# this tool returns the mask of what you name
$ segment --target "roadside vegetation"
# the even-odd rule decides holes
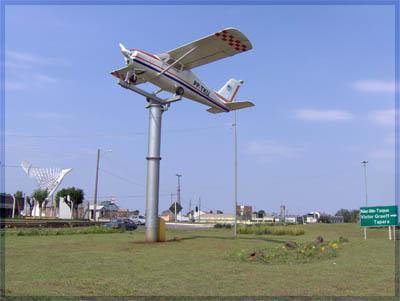
[[[62,235],[66,235],[87,234],[103,234],[120,233],[124,233],[126,230],[123,228],[115,229],[111,228],[107,228],[96,226],[91,227],[86,227],[52,228],[24,228],[20,229],[6,230],[6,235],[27,236],[41,236]]]
[[[321,236],[318,236],[313,242],[303,242],[299,243],[292,241],[288,241],[282,246],[271,248],[262,248],[247,250],[242,250],[228,254],[226,259],[237,260],[248,262],[253,262],[265,264],[288,264],[309,263],[317,260],[328,259],[337,256],[339,251],[348,240],[349,239],[343,237],[331,242],[325,242]]]
[[[254,225],[240,225],[238,228],[238,234],[244,234],[267,235],[284,235],[295,236],[304,235],[305,233],[304,229],[294,226],[274,226],[262,224],[258,224]]]

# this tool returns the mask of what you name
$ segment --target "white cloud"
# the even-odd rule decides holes
[[[311,121],[340,121],[349,120],[353,118],[352,114],[346,111],[338,110],[327,110],[307,109],[300,109],[295,111],[295,117],[300,120]]]
[[[22,83],[14,81],[6,81],[5,84],[5,90],[12,91],[21,90],[25,89],[25,85],[22,84]]]
[[[265,162],[270,161],[277,158],[291,158],[296,156],[298,150],[278,143],[274,141],[270,140],[254,140],[247,143],[245,150],[248,154],[252,155]]]
[[[386,144],[393,145],[395,144],[395,137],[394,133],[390,135],[387,135],[384,139],[384,141]]]
[[[353,88],[362,92],[394,92],[395,90],[395,83],[394,81],[374,80],[360,80],[356,81],[352,84]]]
[[[47,76],[47,75],[38,74],[34,76],[34,79],[40,82],[50,83],[54,83],[58,81],[56,78]]]
[[[382,160],[394,160],[395,151],[394,149],[394,145],[393,147],[379,148],[373,150],[368,153],[368,157],[371,158]]]
[[[24,90],[26,85],[26,78],[30,78],[29,84],[32,88],[32,84],[41,88],[43,84],[52,84],[58,82],[57,78],[48,75],[51,68],[55,68],[56,63],[57,64],[63,63],[63,60],[57,58],[41,56],[26,52],[10,51],[6,51],[6,60],[5,60],[7,76],[9,79],[6,83],[6,90],[11,91]]]
[[[29,86],[30,88],[34,84],[40,87],[44,84],[52,84],[56,83],[60,80],[59,79],[45,75],[41,74],[30,74],[29,77],[30,77]],[[12,80],[6,81],[5,84],[5,89],[8,91],[26,90],[27,85],[28,85],[21,77],[17,76]]]
[[[64,114],[55,112],[32,112],[28,114],[25,115],[28,117],[35,118],[33,119],[48,120],[58,120],[71,118],[72,116],[68,114]]]
[[[6,54],[6,62],[8,58],[9,60],[10,58],[11,63],[29,64],[33,65],[42,64],[53,64],[60,63],[63,61],[59,59],[52,57],[47,57],[34,54],[26,52],[11,51],[7,51]]]
[[[387,110],[378,110],[372,111],[369,115],[370,120],[379,125],[386,126],[394,126],[395,122],[395,110],[393,109],[389,109]]]

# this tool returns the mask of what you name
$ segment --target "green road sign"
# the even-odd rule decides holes
[[[360,223],[361,227],[377,227],[394,226],[398,226],[398,211],[397,206],[376,206],[372,207],[360,207]]]

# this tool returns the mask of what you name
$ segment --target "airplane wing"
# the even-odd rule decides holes
[[[112,71],[111,74],[121,80],[125,80],[126,78],[126,76],[129,71],[133,71],[133,69],[129,66],[125,66],[125,67]],[[136,69],[134,71],[137,77],[136,83],[135,81],[134,84],[135,85],[141,84],[146,82],[146,80],[139,76],[145,72],[146,71],[144,71]]]
[[[228,28],[172,50],[167,53],[173,59],[177,60],[186,54],[179,62],[187,69],[191,69],[212,62],[252,49],[252,45],[246,36],[237,29],[232,28]],[[190,50],[192,52],[186,55]]]

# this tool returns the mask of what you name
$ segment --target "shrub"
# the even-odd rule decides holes
[[[246,234],[267,235],[283,235],[296,236],[305,234],[305,231],[302,229],[290,227],[282,226],[276,226],[272,227],[261,224],[257,224],[259,225],[250,225],[240,226],[238,229],[238,233],[241,234]]]
[[[239,260],[249,262],[257,262],[265,264],[284,264],[307,263],[314,261],[336,257],[338,251],[341,247],[340,237],[338,241],[320,243],[312,242],[296,243],[292,241],[287,241],[283,246],[270,249],[265,248],[248,250],[242,250],[228,255],[227,258],[231,260]]]
[[[63,235],[86,234],[101,234],[118,233],[122,233],[126,231],[124,228],[116,229],[107,228],[96,226],[92,227],[72,228],[58,228],[53,229],[45,228],[23,229],[20,229],[16,231],[11,231],[6,234],[21,236],[40,236],[59,235]]]
[[[231,224],[223,223],[218,223],[214,225],[214,228],[225,228],[229,229],[233,227],[232,226]]]

